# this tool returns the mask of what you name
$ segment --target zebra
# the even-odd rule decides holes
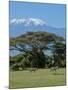
[[[34,72],[39,69],[36,68],[30,68],[29,70],[30,72]]]
[[[55,73],[58,68],[58,66],[52,66],[50,69],[50,71],[55,71]]]
[[[50,64],[50,71],[55,71],[55,73],[58,68],[58,64],[54,62],[56,61],[52,60],[52,62]]]

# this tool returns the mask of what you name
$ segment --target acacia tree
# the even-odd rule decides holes
[[[55,42],[53,46],[52,45],[53,51],[53,52],[55,63],[56,64],[59,66],[65,66],[66,62],[66,47],[65,42]]]
[[[48,44],[53,43],[55,41],[61,41],[64,39],[61,37],[59,37],[54,34],[49,33],[45,32],[29,32],[27,33],[15,38],[11,38],[10,41],[10,50],[15,50],[19,51],[23,53],[28,53],[32,56],[29,57],[29,59],[31,62],[31,67],[33,67],[44,68],[46,64],[46,56],[44,54],[43,50],[49,49],[48,48]]]

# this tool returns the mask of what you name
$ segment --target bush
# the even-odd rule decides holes
[[[19,65],[17,64],[13,64],[15,65],[12,65],[11,69],[14,71],[20,70],[19,69]]]
[[[30,61],[28,59],[24,58],[21,63],[22,67],[26,68],[24,67],[30,67]]]

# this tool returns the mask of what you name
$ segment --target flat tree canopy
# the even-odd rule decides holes
[[[31,57],[30,56],[29,58],[30,62],[31,62],[31,66],[33,67],[37,67],[41,68],[45,67],[46,59],[45,55],[44,54],[43,50],[49,49],[48,44],[54,44],[56,42],[63,42],[64,40],[64,38],[62,37],[60,37],[52,33],[44,32],[28,32],[26,33],[21,35],[15,38],[10,38],[10,50],[16,50],[21,52],[28,53],[28,55],[24,55],[27,57],[31,55],[33,56]],[[25,57],[24,60],[26,60]],[[30,58],[32,59],[30,61]]]
[[[35,42],[36,43],[41,44],[42,42],[42,46],[45,42],[45,45],[54,41],[60,41],[64,40],[63,37],[56,36],[55,34],[44,32],[28,32],[26,33],[21,35],[15,38],[10,38],[10,46],[15,46],[17,44],[29,44],[30,45]]]

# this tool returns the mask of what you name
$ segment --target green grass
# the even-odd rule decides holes
[[[27,70],[21,71],[13,71],[15,72],[10,71],[10,82],[9,80],[10,86],[8,87],[13,88],[22,88],[35,87],[39,87],[54,86],[61,86],[66,84],[66,83],[65,79],[66,81],[65,76],[66,76],[65,73],[65,69],[63,68],[59,69],[58,68],[57,72],[53,72],[53,70],[51,73],[49,69],[40,69],[35,72],[31,72]]]

